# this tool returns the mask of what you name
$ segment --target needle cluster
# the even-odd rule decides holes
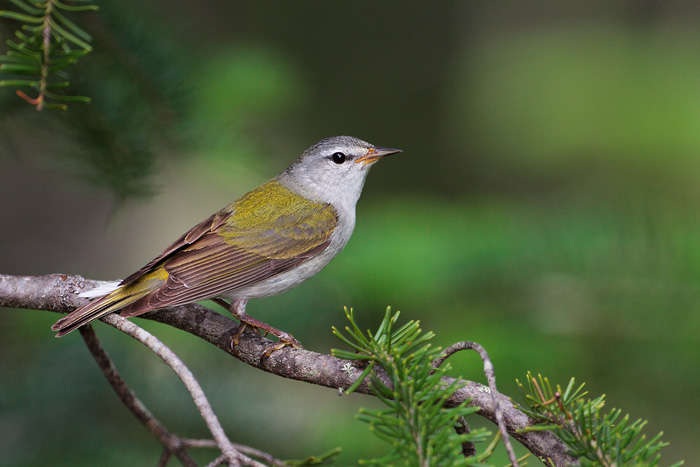
[[[89,97],[68,95],[59,91],[69,86],[68,75],[65,69],[93,50],[91,46],[92,37],[73,21],[67,15],[99,9],[96,5],[84,4],[84,0],[76,0],[66,3],[56,0],[9,0],[17,7],[18,11],[0,10],[0,17],[18,21],[23,24],[15,32],[16,40],[9,40],[5,42],[9,49],[5,55],[0,57],[0,72],[11,77],[0,81],[0,86],[6,86],[31,89],[37,96],[33,98],[21,90],[17,90],[18,95],[39,110],[44,108],[65,110],[68,106],[63,102],[74,101],[90,102]]]
[[[526,401],[526,406],[521,406],[521,410],[539,423],[520,431],[550,430],[569,446],[573,456],[579,458],[582,467],[656,467],[660,460],[660,450],[668,444],[661,440],[662,432],[648,440],[642,431],[647,422],[640,420],[630,422],[629,415],[624,415],[620,409],[613,409],[604,414],[605,395],[592,399],[586,399],[587,391],[583,390],[584,384],[577,386],[573,377],[564,390],[557,385],[555,390],[547,378],[540,375],[536,378],[528,372],[525,384],[518,382],[519,388]],[[682,460],[670,467],[677,467],[683,464]]]
[[[410,321],[396,330],[399,312],[393,313],[387,309],[384,319],[376,331],[363,333],[354,320],[352,310],[345,312],[351,325],[345,329],[347,336],[334,328],[332,332],[354,351],[334,350],[332,355],[365,365],[363,372],[346,392],[351,392],[368,377],[374,395],[387,407],[380,410],[361,409],[358,418],[368,424],[375,435],[392,446],[391,451],[382,458],[363,461],[365,465],[396,466],[465,466],[480,465],[491,453],[490,449],[483,455],[464,455],[465,445],[484,440],[489,434],[483,429],[472,431],[459,429],[465,417],[478,411],[478,407],[469,407],[467,401],[453,408],[445,408],[445,402],[462,386],[457,382],[446,386],[441,380],[450,367],[446,364],[436,368],[432,363],[441,356],[441,349],[427,342],[435,336],[431,331],[423,334],[418,321]],[[390,382],[383,381],[374,370],[378,367],[384,368]]]

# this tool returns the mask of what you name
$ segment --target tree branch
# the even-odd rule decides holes
[[[166,465],[169,458],[173,453],[186,466],[197,466],[195,462],[186,452],[187,447],[218,447],[223,454],[215,461],[217,465],[224,463],[231,465],[247,465],[255,467],[265,467],[264,465],[246,456],[245,453],[252,453],[269,461],[271,465],[280,465],[282,462],[267,454],[249,447],[231,443],[220,424],[197,381],[181,360],[165,345],[153,336],[130,321],[116,315],[111,315],[104,321],[152,349],[178,376],[185,384],[207,425],[214,436],[215,440],[188,440],[171,433],[158,421],[128,387],[117,371],[107,354],[102,347],[91,325],[82,326],[79,330],[90,351],[110,384],[121,400],[144,426],[154,435],[165,448],[158,465]]]
[[[158,465],[164,465],[168,458],[173,454],[187,467],[195,467],[196,463],[185,451],[185,440],[167,430],[153,415],[128,387],[99,341],[91,325],[80,327],[79,331],[88,348],[107,380],[122,402],[132,413],[161,444],[164,448],[164,454],[160,457],[163,461]]]
[[[503,411],[496,396],[498,393],[496,384],[494,367],[485,349],[479,343],[462,341],[454,344],[446,348],[443,352],[441,357],[433,361],[433,366],[437,368],[445,362],[447,358],[462,350],[473,350],[477,352],[482,360],[484,367],[484,371],[492,398],[496,422],[499,428],[502,440],[506,449],[511,465],[517,467],[518,463],[517,459],[507,434],[508,427],[506,425],[503,415]]]
[[[262,355],[270,341],[252,332],[243,333],[235,350],[231,350],[231,339],[239,327],[235,322],[205,307],[195,304],[191,304],[147,313],[141,317],[170,325],[201,338],[249,365],[279,376],[335,389],[349,387],[361,373],[361,367],[348,372],[346,360],[301,349],[286,347],[261,360]],[[493,395],[488,387],[474,382],[467,382],[447,403],[451,406],[455,406],[471,397],[471,405],[480,406],[479,414],[497,424],[494,400],[502,407],[504,421],[509,433],[539,459],[551,461],[551,465],[558,466],[580,465],[577,460],[569,455],[565,444],[549,431],[521,433],[517,431],[536,423],[516,408],[508,396],[498,393]],[[86,303],[85,299],[78,297],[78,293],[96,286],[98,282],[75,276],[56,274],[44,276],[13,276],[0,274],[0,306],[44,310],[66,313]],[[372,394],[366,383],[362,383],[355,392]],[[446,383],[453,382],[455,378],[445,378]]]
[[[129,335],[145,345],[155,353],[167,364],[171,367],[182,381],[191,395],[195,403],[223,454],[225,454],[231,463],[240,457],[225,433],[194,375],[172,351],[154,336],[126,319],[113,314],[106,317],[102,320]],[[237,461],[235,465],[240,465]]]

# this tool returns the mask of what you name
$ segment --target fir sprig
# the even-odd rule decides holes
[[[66,16],[65,12],[80,12],[98,10],[96,5],[74,5],[55,0],[10,0],[20,11],[0,10],[0,17],[15,20],[24,24],[15,33],[17,41],[8,40],[6,43],[9,49],[5,55],[0,57],[0,72],[11,76],[0,81],[0,86],[25,87],[32,89],[37,93],[36,97],[31,97],[21,90],[17,89],[17,95],[40,110],[45,109],[66,109],[67,105],[59,102],[80,101],[89,103],[90,98],[82,96],[73,96],[56,92],[69,86],[65,68],[77,62],[78,59],[92,51],[90,35]],[[73,0],[73,3],[83,3],[85,0]]]
[[[434,369],[432,362],[440,356],[441,349],[428,343],[435,335],[430,332],[423,334],[418,322],[410,321],[394,331],[400,312],[393,313],[387,309],[384,319],[375,333],[363,333],[355,322],[352,310],[345,309],[350,326],[345,329],[347,337],[334,328],[332,332],[355,352],[333,349],[333,355],[341,358],[366,362],[366,367],[356,381],[346,392],[351,392],[369,376],[371,390],[387,408],[380,410],[361,409],[358,419],[368,423],[373,433],[381,439],[392,445],[392,451],[382,458],[362,461],[365,465],[398,466],[466,466],[481,465],[492,452],[492,448],[482,455],[465,457],[462,453],[463,443],[481,442],[489,435],[484,429],[458,434],[455,428],[464,417],[477,412],[479,407],[467,407],[468,401],[454,408],[445,408],[444,403],[461,385],[457,383],[444,385],[441,380],[450,367],[446,364]],[[384,369],[390,381],[389,385],[383,383],[376,371],[377,366]]]
[[[584,384],[576,386],[573,377],[564,391],[559,385],[554,389],[547,378],[540,375],[536,378],[528,372],[525,384],[518,382],[518,386],[526,401],[526,406],[521,406],[521,410],[539,423],[522,431],[551,430],[570,447],[573,456],[580,458],[582,467],[656,467],[660,460],[660,450],[668,444],[661,440],[662,432],[648,441],[642,431],[647,422],[640,420],[631,422],[628,415],[623,415],[621,409],[613,409],[607,413],[603,413],[604,395],[591,399],[585,399],[587,392],[583,390]],[[670,467],[677,467],[684,464],[681,460]]]

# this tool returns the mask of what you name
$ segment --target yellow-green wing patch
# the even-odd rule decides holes
[[[335,209],[328,204],[311,201],[289,190],[275,181],[270,181],[240,199],[232,206],[234,211],[221,225],[219,233],[228,244],[232,244],[265,257],[275,259],[286,259],[301,255],[327,241],[337,225],[337,215]]]
[[[168,273],[168,279],[159,289],[124,308],[121,316],[133,316],[154,309],[188,303],[213,297],[253,284],[289,270],[325,250],[337,222],[336,211],[329,205],[308,201],[274,181],[271,181],[248,194],[205,222],[213,228],[207,231],[202,228],[203,223],[196,227],[197,233],[191,244],[187,244],[188,233],[175,243],[179,248],[166,250],[151,267],[161,264]]]

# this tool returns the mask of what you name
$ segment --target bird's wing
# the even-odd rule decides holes
[[[121,316],[134,316],[154,309],[189,303],[218,296],[227,292],[259,282],[291,269],[325,250],[337,222],[336,210],[328,204],[311,202],[290,191],[275,181],[271,181],[250,193],[220,212],[196,226],[143,268],[123,281],[124,286],[134,286],[155,271],[163,270],[168,274],[163,284],[121,310]]]
[[[52,330],[59,331],[56,337],[60,337],[93,320],[98,319],[108,314],[129,308],[133,310],[142,309],[138,314],[151,310],[142,306],[135,307],[136,303],[141,303],[164,286],[169,278],[167,271],[163,268],[163,263],[188,247],[194,244],[205,235],[214,231],[231,215],[231,210],[227,208],[214,215],[197,225],[167,248],[157,257],[142,268],[122,281],[116,289],[102,296],[75,310],[59,320],[52,326]]]
[[[184,234],[169,246],[159,255],[143,267],[120,282],[119,286],[125,286],[133,284],[145,275],[154,270],[157,265],[181,250],[191,245],[204,235],[218,229],[221,225],[232,213],[229,206],[201,222]]]

